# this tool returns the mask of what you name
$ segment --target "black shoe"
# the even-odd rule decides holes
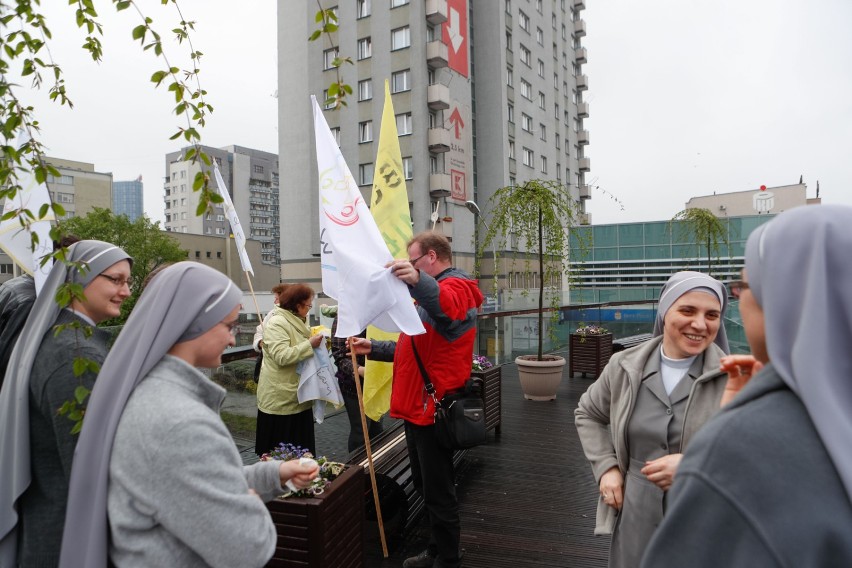
[[[416,556],[408,558],[403,562],[403,568],[432,568],[433,565],[437,557],[434,555],[427,549]]]

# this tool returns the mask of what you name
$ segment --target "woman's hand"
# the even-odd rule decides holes
[[[761,370],[765,366],[752,355],[731,355],[720,358],[720,369],[728,373],[728,380],[719,406],[724,406],[729,403],[748,382],[752,376]]]
[[[324,339],[324,336],[322,334],[318,334],[311,336],[308,341],[310,341],[309,342],[313,348],[318,348]]]
[[[657,459],[646,462],[646,465],[640,471],[648,480],[652,482],[664,491],[667,491],[671,486],[675,476],[677,469],[682,458],[682,454],[670,454]]]
[[[371,352],[372,348],[371,340],[365,338],[355,337],[351,337],[347,339],[346,345],[349,350],[346,355],[351,355],[353,352],[357,355],[367,355]]]
[[[624,478],[618,467],[612,467],[601,476],[600,485],[600,492],[605,504],[618,510],[620,510],[623,504],[623,494]]]
[[[312,463],[303,463],[298,459],[292,459],[294,460],[282,461],[279,467],[280,482],[283,487],[289,479],[300,491],[310,485],[313,479],[317,477],[319,469],[315,461],[311,460]]]

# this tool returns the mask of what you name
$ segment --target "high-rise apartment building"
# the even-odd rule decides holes
[[[144,214],[143,198],[143,185],[141,174],[136,180],[128,181],[116,181],[113,185],[113,213],[116,215],[126,215],[132,222]]]
[[[262,262],[280,265],[279,184],[278,156],[267,152],[236,146],[217,148],[203,146],[202,150],[217,164],[223,179],[228,189],[247,238],[260,241]],[[190,147],[166,155],[166,175],[164,184],[165,226],[166,231],[211,235],[229,235],[230,228],[222,204],[216,204],[212,211],[200,216],[196,216],[197,194],[191,188],[197,172],[204,170],[210,177],[210,187],[218,190],[212,170],[200,161],[185,161],[184,157]]]
[[[112,205],[113,178],[111,173],[95,172],[94,164],[50,157],[45,160],[58,170],[60,175],[58,177],[48,174],[47,183],[52,202],[60,204],[65,210],[65,217],[85,216],[96,207],[109,209]]]
[[[586,24],[580,17],[585,0],[357,0],[336,5],[339,27],[330,46],[326,37],[311,43],[305,40],[316,29],[315,4],[298,2],[278,11],[280,163],[288,175],[281,192],[288,205],[281,209],[281,225],[287,228],[287,238],[281,249],[285,280],[318,280],[320,246],[317,178],[310,94],[324,102],[329,85],[340,78],[354,88],[345,107],[324,114],[364,198],[369,204],[385,94],[384,83],[389,81],[415,234],[434,226],[452,239],[458,266],[472,267],[475,218],[465,206],[467,199],[477,202],[487,224],[490,214],[488,200],[498,188],[532,179],[560,180],[581,207],[590,194],[584,178],[591,165],[584,152],[590,136],[582,126],[589,109],[582,96],[589,83],[581,68],[587,57],[582,41]],[[332,66],[336,55],[352,58],[353,65]]]

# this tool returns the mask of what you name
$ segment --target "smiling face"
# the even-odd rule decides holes
[[[663,350],[666,356],[673,359],[683,359],[702,353],[715,339],[721,323],[720,319],[721,309],[719,300],[713,295],[699,291],[692,291],[684,294],[675,301],[664,317]]]
[[[84,288],[85,301],[73,300],[71,304],[72,309],[87,316],[96,324],[111,318],[119,317],[121,304],[131,295],[130,287],[127,282],[131,275],[131,267],[128,260],[122,260],[112,265],[99,274]]]

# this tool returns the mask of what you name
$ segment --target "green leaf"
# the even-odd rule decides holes
[[[73,362],[73,372],[74,376],[80,376],[85,372],[87,368],[86,359],[80,357],[76,357]]]
[[[138,40],[143,40],[145,36],[146,32],[146,25],[138,25],[133,29],[132,34],[132,38],[135,40],[140,39]]]
[[[314,41],[316,40],[320,37],[322,32],[320,30],[316,30],[309,36],[308,41]]]
[[[81,413],[79,420],[77,420],[72,428],[71,432],[70,430],[71,435],[75,435],[80,433],[82,428],[83,423],[82,419],[82,415]]]
[[[74,392],[74,396],[78,404],[83,404],[83,403],[89,395],[91,391],[84,386],[80,385],[81,386],[77,386]]]

